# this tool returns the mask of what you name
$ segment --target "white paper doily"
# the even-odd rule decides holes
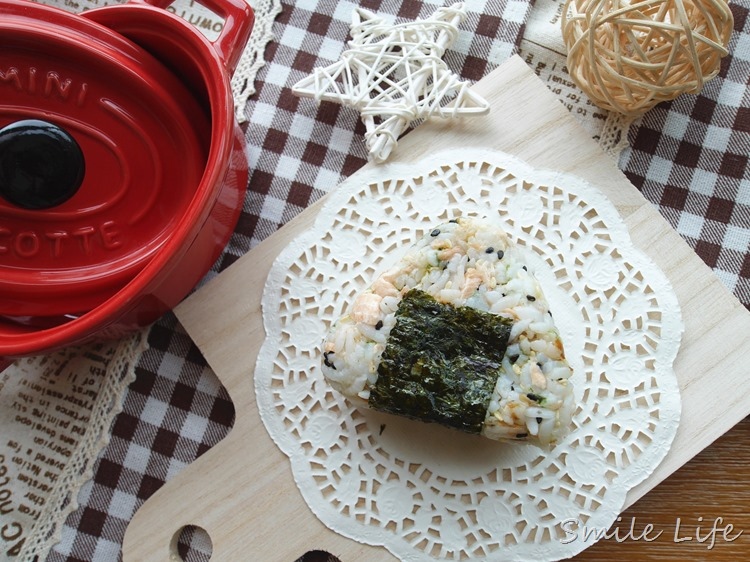
[[[672,366],[684,330],[677,300],[666,277],[647,256],[635,249],[615,208],[601,192],[574,177],[538,171],[509,155],[478,149],[443,152],[413,165],[385,165],[340,186],[328,198],[311,230],[292,242],[278,257],[269,274],[262,299],[266,337],[255,368],[255,388],[261,416],[270,436],[289,457],[297,486],[313,512],[330,529],[364,543],[384,546],[401,560],[553,560],[573,556],[601,537],[582,528],[607,530],[622,510],[627,491],[650,475],[669,450],[679,422],[680,394]],[[565,343],[579,405],[571,435],[550,452],[515,442],[506,444],[352,406],[322,380],[319,347],[327,329],[357,294],[433,225],[461,214],[484,216],[500,223],[517,243],[527,248]]]

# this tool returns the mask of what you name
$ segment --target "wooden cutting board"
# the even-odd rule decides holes
[[[291,562],[309,549],[322,549],[337,554],[344,562],[395,560],[384,548],[362,545],[331,532],[310,512],[294,483],[288,459],[273,443],[261,422],[255,400],[253,370],[264,336],[260,303],[266,276],[276,256],[288,243],[311,225],[320,206],[318,201],[190,297],[175,310],[178,317],[228,391],[236,408],[236,421],[230,435],[161,488],[137,512],[126,533],[123,551],[125,562],[179,560],[175,550],[176,537],[184,526],[195,525],[207,530],[213,544],[212,562],[247,560]],[[682,394],[683,416],[671,453],[652,475],[628,494],[626,508],[750,413],[750,377],[746,376],[750,357],[750,314],[617,168],[616,163],[597,146],[520,58],[514,57],[474,86],[491,104],[490,117],[455,121],[435,120],[424,124],[401,140],[390,161],[409,163],[437,150],[474,145],[497,149],[514,155],[535,167],[574,174],[601,188],[617,208],[629,228],[634,244],[649,255],[670,278],[681,306],[686,329],[675,366]],[[357,181],[358,172],[346,181]]]

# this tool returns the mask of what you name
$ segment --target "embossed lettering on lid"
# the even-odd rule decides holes
[[[112,296],[137,275],[167,241],[200,188],[208,157],[211,128],[207,112],[180,79],[142,48],[102,26],[63,13],[56,18],[35,17],[34,12],[50,8],[7,3],[0,19],[0,152],[0,315],[14,318],[74,315],[90,310]]]

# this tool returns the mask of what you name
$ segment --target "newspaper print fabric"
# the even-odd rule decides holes
[[[430,15],[441,2],[395,1],[336,2],[285,1],[272,29],[274,38],[265,51],[266,65],[257,73],[256,94],[247,101],[245,129],[252,172],[248,194],[235,235],[209,277],[217,274],[368,161],[358,114],[333,104],[320,105],[292,96],[291,86],[315,67],[335,62],[344,48],[354,5],[394,18],[413,19]],[[750,152],[750,95],[746,79],[750,72],[750,4],[744,0],[732,4],[736,30],[721,72],[698,96],[686,96],[649,112],[630,129],[631,148],[622,154],[620,167],[746,306],[750,308],[750,258],[748,247],[750,184],[744,162]],[[152,328],[149,348],[136,369],[137,378],[125,398],[123,411],[114,422],[111,441],[97,462],[93,478],[79,496],[80,508],[68,518],[60,543],[52,549],[48,561],[117,561],[125,528],[138,507],[166,481],[228,434],[235,413],[228,396],[173,316],[167,315]],[[468,17],[452,50],[445,54],[447,65],[465,79],[476,81],[500,64],[518,46],[531,1],[467,2]],[[183,556],[186,560],[207,560],[199,544],[192,550],[188,541]],[[303,562],[326,559],[319,554]],[[724,142],[732,155],[724,157]]]

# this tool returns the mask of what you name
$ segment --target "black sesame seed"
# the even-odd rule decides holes
[[[518,433],[516,436],[517,439],[523,439],[527,437],[528,437],[528,433]]]
[[[531,302],[534,302],[536,299],[537,298],[531,295],[527,295],[527,299]]]
[[[542,396],[532,393],[527,393],[527,397],[531,400],[535,402],[539,402],[544,399],[543,398]]]
[[[335,370],[336,370],[336,368],[334,364],[330,361],[329,357],[330,355],[334,355],[334,352],[330,351],[328,352],[324,352],[324,365]]]
[[[384,321],[380,320],[376,323],[375,328],[376,330],[380,330],[383,326],[383,322]]]
[[[511,355],[513,356],[509,356],[510,361],[513,363],[514,363],[519,359],[519,355]]]
[[[497,255],[498,259],[502,260],[504,256],[504,251],[501,250],[497,252]]]
[[[433,237],[435,237],[439,235],[440,234],[440,230],[439,229],[435,229],[429,234]]]
[[[528,271],[527,265],[526,267],[525,265],[521,268],[525,271]]]
[[[484,251],[488,254],[494,253],[494,251],[495,251],[493,247],[489,247]]]
[[[543,420],[543,418],[541,417],[536,417],[536,420],[537,424],[541,424]]]

